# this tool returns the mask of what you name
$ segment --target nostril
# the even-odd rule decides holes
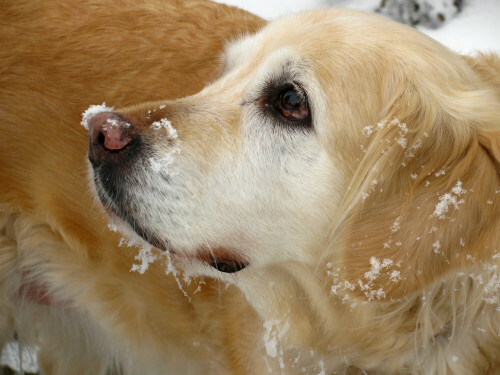
[[[94,167],[108,161],[118,162],[123,160],[132,156],[138,145],[139,136],[136,129],[125,117],[118,113],[110,112],[103,112],[93,116],[88,120],[89,140],[89,159]],[[127,147],[130,145],[134,145],[134,147]]]
[[[104,151],[118,151],[123,149],[132,141],[133,133],[131,126],[121,115],[115,113],[108,112],[104,113],[100,113],[89,119],[89,136],[93,145],[100,148]]]
[[[104,145],[105,141],[105,137],[103,133],[101,132],[100,131],[97,139],[97,143],[100,145]]]

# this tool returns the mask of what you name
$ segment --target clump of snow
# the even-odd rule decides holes
[[[466,260],[468,260],[472,262],[473,262],[477,259],[475,257],[469,254],[466,255]]]
[[[401,280],[400,271],[396,270],[395,270],[390,273],[390,281],[395,283]]]
[[[143,275],[149,267],[149,265],[158,259],[158,255],[153,253],[153,247],[145,242],[126,237],[122,237],[118,245],[118,246],[139,247],[140,249],[138,254],[133,259],[140,261],[140,264],[133,264],[130,270],[132,272],[138,272]],[[118,229],[115,224],[109,223],[108,228],[113,231],[117,231]]]
[[[368,191],[366,192],[361,192],[361,197],[363,202],[369,197],[370,193],[374,191],[375,190],[375,186],[378,184],[378,180],[377,179],[373,179],[371,183]]]
[[[400,217],[398,216],[393,224],[390,229],[391,229],[392,232],[397,232],[400,228]]]
[[[446,169],[446,167],[443,167],[441,170],[435,173],[435,177],[439,177],[440,176],[445,175]]]
[[[166,260],[166,269],[165,271],[166,275],[172,275],[176,281],[177,284],[179,288],[183,294],[188,300],[190,302],[191,302],[191,298],[184,289],[181,283],[181,281],[179,277],[179,272],[172,262],[170,251],[166,250],[164,254],[165,254]]]
[[[363,291],[368,300],[379,299],[379,300],[386,297],[386,293],[381,287],[375,290],[373,287],[373,282],[380,276],[382,271],[388,269],[393,266],[400,267],[400,262],[394,264],[393,260],[389,259],[385,259],[381,261],[375,257],[371,257],[370,260],[371,269],[367,272],[365,272],[364,277],[368,280],[365,284],[362,280],[358,280],[358,285],[361,291]],[[389,280],[394,283],[401,280],[400,271],[394,270],[389,274]]]
[[[316,375],[326,375],[325,369],[324,362],[325,361],[321,360],[319,362],[320,372]]]
[[[99,113],[108,112],[112,112],[114,109],[114,107],[106,107],[106,103],[104,101],[102,105],[91,105],[86,111],[82,113],[82,118],[81,125],[87,130],[89,129],[88,124],[89,120],[94,116]]]
[[[118,229],[116,225],[111,223],[108,223],[108,229],[114,232],[118,232]]]
[[[168,119],[164,118],[163,117],[160,121],[156,121],[152,123],[151,128],[155,130],[158,130],[162,128],[166,129],[171,139],[177,139],[178,137],[177,131],[174,129],[171,123]]]
[[[362,130],[362,136],[368,137],[376,131],[382,130],[388,127],[392,127],[397,126],[398,128],[399,138],[395,136],[394,140],[386,139],[388,146],[394,141],[398,144],[404,149],[408,148],[407,147],[407,140],[405,136],[409,131],[406,123],[400,122],[398,118],[395,118],[390,121],[385,120],[378,122],[376,126],[370,125],[365,126]],[[421,143],[419,140],[411,149],[406,151],[412,158],[413,156],[411,150],[421,147]],[[366,150],[362,144],[360,146],[363,152],[366,152]],[[383,154],[388,150],[383,148],[382,152]]]
[[[327,275],[332,277],[333,281],[330,292],[332,294],[337,295],[338,293],[339,288],[343,286],[343,285],[340,280],[339,274],[340,270],[340,268],[334,268],[332,262],[328,262],[327,265]]]
[[[466,190],[462,188],[462,183],[459,179],[457,183],[452,189],[452,193],[456,194],[458,196],[465,194],[467,192]]]
[[[124,128],[128,128],[131,126],[130,123],[126,122],[119,122],[118,120],[114,119],[107,119],[106,123],[110,125],[111,128],[120,126]],[[104,126],[103,129],[106,130],[107,130],[107,126]]]
[[[376,299],[380,300],[386,297],[385,291],[380,286],[377,290],[373,288],[373,281],[378,278],[383,270],[387,270],[391,267],[401,267],[400,262],[394,264],[393,260],[389,259],[380,260],[375,257],[370,258],[371,269],[364,275],[367,280],[366,283],[359,279],[356,284],[351,283],[347,280],[343,281],[340,278],[340,268],[334,268],[331,262],[327,264],[327,274],[333,278],[333,284],[330,291],[331,294],[338,295],[339,290],[342,289],[346,291],[354,291],[357,287],[367,297],[369,301]],[[389,273],[389,281],[394,283],[398,282],[402,279],[399,270],[394,270]],[[351,299],[347,294],[342,297],[342,303],[345,304]],[[357,306],[356,302],[350,304],[351,310],[352,310]]]
[[[138,260],[142,263],[138,264],[133,264],[130,270],[132,272],[138,272],[142,275],[149,268],[149,264],[154,262],[159,257],[153,253],[153,247],[144,241],[140,239],[130,238],[126,233],[120,240],[118,246],[136,247],[140,249],[138,254],[133,259]],[[117,225],[109,221],[108,227],[111,231],[116,232],[120,231]]]
[[[139,250],[138,256],[137,254],[134,259],[141,261],[141,264],[136,264],[132,265],[131,271],[134,272],[139,272],[140,274],[144,274],[145,272],[149,267],[149,265],[158,259],[157,255],[153,253],[153,250],[151,246],[147,247],[147,246],[144,247]]]
[[[404,149],[406,149],[407,145],[407,141],[405,136],[408,132],[408,129],[406,123],[402,123],[396,118],[394,119],[393,119],[389,125],[393,126],[395,125],[399,127],[399,138],[395,141]]]
[[[166,265],[165,272],[168,275],[172,275],[176,281],[179,288],[187,299],[191,302],[191,299],[187,293],[183,288],[181,281],[179,277],[179,272],[174,265],[172,261],[170,252],[168,250],[160,254],[159,253],[155,254],[152,246],[142,241],[138,241],[124,237],[123,236],[118,246],[125,245],[131,247],[135,246],[140,248],[139,253],[133,258],[141,262],[138,264],[133,264],[130,270],[132,272],[138,272],[143,275],[148,269],[150,264],[156,261],[162,257],[166,260],[165,265]]]
[[[365,126],[362,130],[362,134],[366,137],[370,136],[373,132],[374,126],[368,125],[369,126]]]
[[[151,167],[154,172],[159,172],[174,162],[174,155],[180,151],[178,136],[177,132],[173,127],[170,121],[163,117],[160,121],[156,121],[152,123],[151,128],[155,130],[159,130],[163,128],[166,130],[171,140],[177,140],[177,144],[172,149],[165,153],[160,157],[153,157],[149,158],[149,160]]]
[[[411,158],[415,157],[414,151],[422,147],[422,142],[419,138],[414,144],[405,151],[405,155],[407,158]]]
[[[434,242],[432,246],[433,248],[434,253],[439,254],[440,254],[441,245],[439,240],[435,241],[437,242]]]
[[[431,216],[432,217],[437,217],[442,220],[446,218],[445,214],[449,211],[449,207],[452,206],[457,210],[459,209],[461,205],[465,203],[464,199],[460,199],[458,198],[468,191],[462,188],[462,183],[459,179],[457,183],[453,188],[450,193],[446,193],[439,197],[439,201],[436,205],[435,210]]]
[[[159,158],[151,157],[148,159],[150,163],[151,167],[151,169],[155,172],[159,172],[163,170],[174,162],[174,156],[175,154],[180,152],[181,150],[178,145],[171,150],[163,155],[163,156]]]
[[[358,280],[358,284],[360,288],[360,290],[364,292],[365,296],[367,297],[369,301],[376,299],[380,300],[386,297],[386,295],[385,291],[381,288],[374,290],[372,287],[372,281],[370,281],[366,284],[361,281],[363,280]]]
[[[407,147],[406,138],[403,136],[401,136],[401,137],[397,139],[397,143],[403,148],[406,148]]]
[[[288,320],[289,319],[285,319],[283,323],[281,320],[276,319],[274,320],[268,320],[263,323],[263,325],[266,331],[264,335],[264,343],[267,355],[275,359],[280,354],[280,367],[284,369],[284,364],[282,360],[282,350],[278,350],[278,345],[288,331],[290,327]]]
[[[372,281],[376,279],[380,274],[380,271],[389,267],[393,265],[393,261],[390,259],[385,259],[381,262],[375,257],[371,257],[370,260],[371,269],[367,272],[364,275],[367,280]]]
[[[344,281],[344,285],[345,289],[353,291],[354,290],[356,286],[348,281],[346,281],[348,280]]]
[[[486,304],[494,304],[498,305],[496,309],[500,312],[500,278],[498,274],[498,265],[497,261],[498,257],[498,254],[494,254],[491,260],[495,260],[497,262],[491,263],[487,262],[483,264],[483,267],[486,272],[490,274],[489,280],[484,287],[484,294],[483,299]],[[473,258],[472,256],[469,258]]]

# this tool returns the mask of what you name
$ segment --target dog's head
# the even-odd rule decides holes
[[[485,84],[464,59],[412,29],[369,14],[338,10],[325,10],[286,17],[269,24],[260,32],[227,46],[221,77],[194,96],[167,102],[147,103],[89,117],[90,157],[97,194],[109,212],[151,245],[210,264],[221,271],[230,272],[291,262],[326,268],[327,263],[338,269],[349,291],[367,299],[384,299],[410,293],[468,262],[467,256],[489,257],[498,243],[500,133],[499,129],[500,107],[498,92]]]

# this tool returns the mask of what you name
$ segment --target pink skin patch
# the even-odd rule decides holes
[[[31,283],[25,283],[18,289],[17,297],[37,304],[51,307],[55,307],[61,309],[70,309],[70,302],[54,298],[54,296],[50,294],[48,287],[42,284],[30,282]]]
[[[50,295],[47,288],[45,286],[33,283],[29,283],[22,285],[18,292],[18,296],[35,303],[49,306],[53,304],[53,299]]]

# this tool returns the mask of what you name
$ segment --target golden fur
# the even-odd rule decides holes
[[[185,373],[211,373],[406,374],[494,374],[500,372],[500,281],[498,274],[500,243],[500,58],[494,54],[463,58],[412,29],[371,15],[341,10],[325,10],[286,17],[228,47],[221,77],[193,96],[173,101],[168,99],[189,95],[216,77],[215,68],[196,64],[196,76],[186,62],[218,48],[194,48],[174,65],[187,71],[153,72],[176,55],[157,49],[164,44],[154,39],[147,51],[124,58],[119,48],[129,43],[105,45],[111,38],[85,45],[85,54],[71,49],[67,33],[51,39],[48,29],[33,36],[16,32],[14,26],[1,33],[3,50],[18,51],[7,57],[0,78],[8,89],[1,92],[0,182],[7,192],[2,195],[2,324],[5,340],[13,328],[41,345],[42,366],[47,374],[103,373],[112,360],[126,373],[181,371]],[[183,197],[172,214],[152,194],[161,187],[153,170],[132,170],[129,202],[149,229],[175,215],[184,220],[195,214],[194,225],[179,228],[173,224],[157,235],[167,236],[187,273],[212,275],[183,280],[176,270],[164,276],[165,263],[154,262],[143,275],[129,272],[137,250],[118,246],[119,237],[110,232],[86,188],[85,138],[77,116],[92,102],[123,106],[118,111],[150,142],[158,159],[171,151],[173,139],[151,128],[152,123],[167,117],[176,131],[181,149],[165,172],[172,180],[165,187]],[[262,87],[282,73],[293,75],[308,92],[314,127],[310,130],[282,128],[263,108]],[[249,267],[230,277],[207,267],[198,246],[249,260]],[[18,288],[31,283],[45,286],[54,300],[49,308],[19,298]],[[107,14],[84,28],[71,25],[77,35],[98,38],[109,19]],[[139,73],[137,58],[157,56],[147,69]],[[44,35],[56,60],[44,60]],[[128,25],[139,18],[123,15],[112,20]],[[2,26],[22,19],[7,12]],[[34,320],[44,318],[45,326],[33,328]],[[223,42],[216,35],[201,43]],[[61,315],[66,317],[64,328],[56,324]],[[159,29],[155,21],[144,33]],[[259,19],[254,19],[252,30],[263,24]],[[227,287],[219,279],[236,285]]]
[[[246,361],[252,349],[252,341],[232,332],[241,328],[226,322],[224,308],[234,304],[234,311],[250,321],[255,318],[234,288],[224,289],[208,279],[202,291],[192,296],[196,288],[186,286],[193,304],[180,291],[174,278],[166,276],[163,264],[153,265],[144,276],[130,271],[137,249],[117,246],[121,237],[107,230],[107,222],[89,191],[86,165],[87,133],[80,124],[82,112],[92,103],[107,101],[116,105],[126,105],[147,100],[179,97],[195,93],[219,74],[222,49],[227,41],[256,30],[264,23],[261,19],[238,9],[201,0],[179,1],[15,1],[2,2],[0,17],[0,44],[3,51],[0,58],[0,160],[0,301],[1,343],[8,341],[16,329],[21,342],[41,345],[39,359],[42,374],[103,374],[116,364],[125,374],[206,373],[240,373],[241,361]],[[18,290],[32,283],[43,286],[54,301],[51,307],[36,304],[20,297]],[[244,341],[232,345],[234,339]]]

